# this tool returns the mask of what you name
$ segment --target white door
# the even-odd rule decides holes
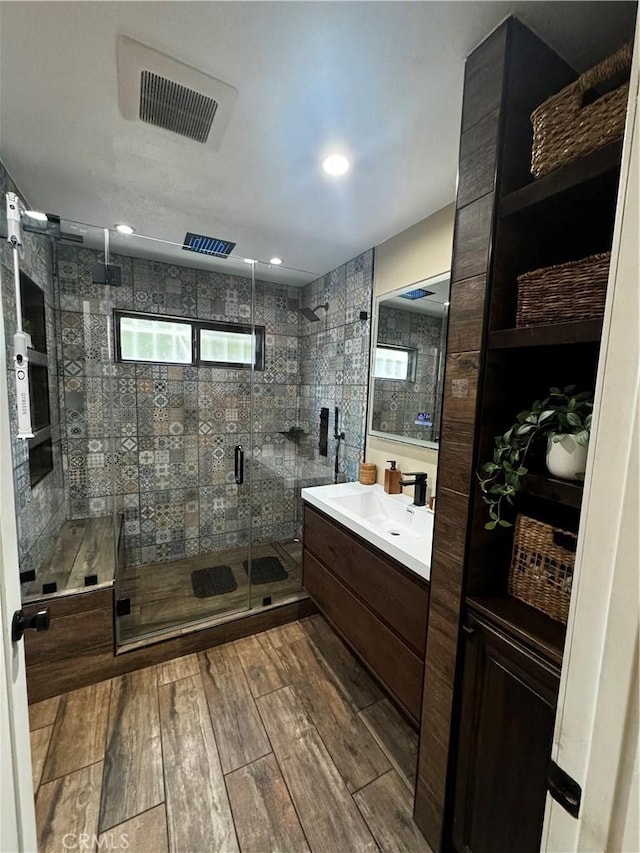
[[[583,510],[553,746],[553,760],[580,785],[582,792],[578,818],[572,817],[548,796],[542,847],[546,852],[588,851],[592,853],[637,853],[640,849],[638,802],[638,685],[640,462],[640,314],[639,255],[640,119],[638,112],[638,73],[640,36],[637,32],[613,247],[609,291],[604,325],[592,431],[593,449],[586,474]]]
[[[0,662],[1,681],[0,693],[0,853],[20,853],[37,850],[31,769],[24,647],[23,642],[11,643],[11,624],[13,613],[21,607],[16,523],[11,450],[8,411],[6,350],[2,301],[0,297]],[[13,287],[13,280],[3,279],[0,267],[0,295],[4,287]]]

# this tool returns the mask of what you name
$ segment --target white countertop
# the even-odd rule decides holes
[[[344,526],[424,579],[430,580],[430,571],[434,513],[426,507],[415,507],[408,495],[387,495],[381,485],[365,486],[359,483],[342,483],[301,489],[303,500]]]

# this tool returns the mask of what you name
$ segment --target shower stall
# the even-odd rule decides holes
[[[21,577],[24,602],[45,601],[74,591],[113,586],[117,644],[124,648],[301,598],[301,487],[333,482],[333,449],[319,453],[318,419],[321,407],[338,405],[346,442],[340,452],[340,478],[356,479],[364,437],[369,324],[355,318],[371,304],[371,253],[323,277],[228,256],[224,257],[140,235],[128,235],[51,216],[45,224],[24,219],[20,280],[24,325],[32,343],[31,395],[35,438],[13,441]],[[6,340],[13,336],[16,310],[9,285],[9,250],[4,239],[1,254],[3,308]]]

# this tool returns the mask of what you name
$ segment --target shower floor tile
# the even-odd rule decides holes
[[[411,818],[418,748],[417,734],[379,689],[372,678],[319,614],[298,622],[103,682],[90,689],[112,695],[103,703],[105,720],[94,750],[50,780],[39,778],[39,755],[56,752],[59,732],[85,740],[94,727],[95,709],[82,690],[61,696],[51,714],[31,715],[32,738],[41,746],[33,752],[38,849],[43,853],[62,850],[70,838],[101,839],[91,849],[127,849],[134,853],[164,853],[181,850],[196,853],[281,850],[290,853],[333,853],[344,850],[432,853]],[[366,783],[353,792],[348,784],[354,768],[367,768]],[[257,676],[266,670],[271,674],[267,681]]]
[[[251,599],[249,580],[243,566],[248,556],[247,546],[227,549],[175,561],[125,568],[117,593],[119,598],[130,598],[130,615],[118,617],[119,642],[130,642],[148,634],[171,629],[196,621],[238,611],[261,604],[263,598],[271,596],[274,602],[301,590],[302,548],[300,541],[288,540],[255,545],[251,549],[252,558],[277,557],[289,575],[284,579],[252,586]],[[229,565],[238,588],[223,594],[202,598],[194,596],[191,579],[192,572],[220,565]]]

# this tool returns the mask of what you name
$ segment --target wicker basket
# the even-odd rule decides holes
[[[614,54],[581,75],[576,81],[548,99],[532,113],[533,136],[531,173],[537,178],[616,140],[623,135],[629,88],[628,82],[603,95],[591,103],[584,105],[585,94],[631,68],[632,44],[626,44]]]
[[[518,277],[518,293],[516,317],[516,327],[525,327],[600,318],[604,313],[610,258],[610,253],[601,253],[576,261],[534,270]]]
[[[359,471],[359,482],[364,485],[375,485],[377,478],[377,466],[373,463],[361,463]]]
[[[568,615],[575,558],[575,534],[564,531],[521,514],[516,519],[513,553],[509,576],[509,594],[546,614],[553,619],[566,624]]]

